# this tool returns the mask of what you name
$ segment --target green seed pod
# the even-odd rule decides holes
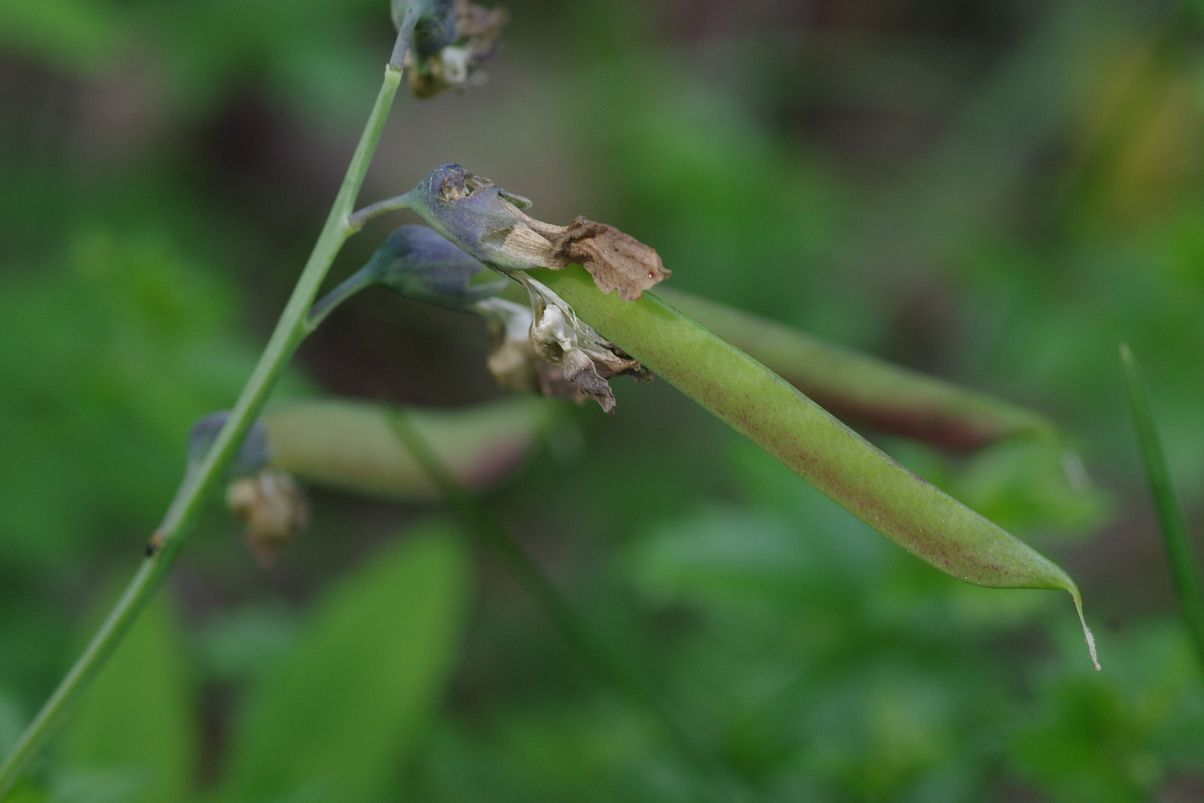
[[[721,339],[659,299],[649,295],[629,304],[598,292],[581,271],[540,271],[531,274],[570,304],[576,314],[646,366],[883,535],[944,572],[970,583],[993,587],[1062,589],[1070,593],[1082,620],[1081,594],[1073,580],[1057,565],[1014,536],[899,465],[756,360]],[[1084,620],[1083,629],[1094,663],[1096,659],[1093,638]]]
[[[901,435],[954,451],[971,451],[1017,436],[1055,437],[1057,430],[1053,423],[1038,413],[823,340],[780,323],[720,303],[666,288],[658,291],[662,298],[731,344],[747,352],[840,418],[881,431]]]
[[[369,495],[412,500],[438,499],[440,494],[423,468],[397,436],[392,420],[396,412],[388,405],[341,399],[325,399],[293,402],[269,409],[262,419],[272,445],[273,467],[284,470],[304,481]],[[458,481],[468,487],[479,491],[491,487],[523,464],[551,419],[550,410],[542,400],[514,397],[458,410],[406,410],[406,415]]]

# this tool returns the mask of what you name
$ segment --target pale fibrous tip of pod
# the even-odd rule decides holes
[[[1084,638],[1089,651],[1090,658],[1096,671],[1103,671],[1098,656],[1098,652],[1094,634],[1086,622],[1080,590],[1072,582],[1067,590],[1071,594],[1082,629]]]

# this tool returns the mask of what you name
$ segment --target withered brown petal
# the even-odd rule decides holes
[[[504,253],[512,260],[542,266],[554,260],[552,244],[525,221],[520,221],[507,228],[487,233],[482,239],[483,244],[492,246]]]
[[[607,380],[603,375],[606,371],[599,372],[597,364],[582,351],[574,350],[565,354],[560,366],[565,378],[587,397],[595,400],[606,414],[613,412],[616,404],[613,392]]]
[[[564,264],[580,262],[592,276],[599,289],[606,293],[617,289],[625,300],[639,299],[644,291],[670,276],[657,252],[633,237],[608,224],[596,222],[579,216],[573,223],[564,228],[554,243],[556,260]]]
[[[487,358],[486,365],[498,386],[503,389],[517,391],[540,392],[541,386],[537,359],[533,348],[528,340],[518,340],[507,338],[501,327],[490,324],[491,350]]]
[[[262,567],[270,566],[279,552],[308,525],[310,515],[308,502],[302,489],[290,475],[279,470],[265,469],[257,474],[237,480],[227,490],[227,505],[233,514],[244,523],[246,541]]]

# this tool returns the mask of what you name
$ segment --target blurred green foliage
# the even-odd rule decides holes
[[[467,563],[462,544],[445,528],[431,528],[373,557],[371,564],[330,591],[291,651],[251,687],[219,800],[325,800],[372,801],[388,797],[395,767],[421,738],[422,730],[455,654],[467,596]]]
[[[55,799],[87,801],[159,801],[184,799],[188,794],[196,767],[199,740],[192,714],[194,679],[190,671],[181,628],[170,598],[160,597],[150,605],[97,678],[91,692],[64,733],[60,769],[54,782]],[[98,597],[93,625],[81,634],[81,644],[105,614],[120,588],[115,585]]]
[[[662,384],[621,386],[613,419],[582,408],[528,469],[485,500],[575,602],[586,623],[656,689],[714,769],[716,797],[764,801],[1193,800],[1204,794],[1204,685],[1179,622],[1126,417],[1114,353],[1123,338],[1140,353],[1192,534],[1204,532],[1204,371],[1204,56],[1198,48],[1198,7],[1134,2],[710,3],[515,0],[507,44],[486,88],[398,108],[364,200],[404,190],[436,163],[454,160],[536,200],[541,219],[602,218],[658,247],[678,286],[1046,411],[1067,429],[1092,485],[1068,483],[1058,455],[1021,442],[960,459],[882,439],[893,455],[1057,558],[1081,582],[1106,671],[1094,674],[1058,595],[961,587],[897,550]],[[0,748],[12,742],[68,664],[114,576],[128,573],[177,481],[191,422],[233,400],[318,228],[371,97],[390,39],[387,3],[135,2],[9,0],[0,9],[0,430]],[[170,583],[16,801],[174,799],[182,783],[201,798],[305,800],[325,766],[361,799],[444,801],[696,800],[698,767],[682,759],[647,713],[599,682],[485,552],[470,575],[462,544],[439,523],[407,529],[428,511],[315,492],[315,524],[269,574],[254,571],[227,519],[207,516]],[[308,390],[444,406],[492,398],[478,323],[378,294],[342,309],[303,351],[282,395]],[[350,272],[388,231],[382,223],[353,242],[338,270]]]

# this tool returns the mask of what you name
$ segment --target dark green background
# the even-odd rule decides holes
[[[1073,491],[1049,454],[1013,444],[961,458],[878,438],[898,458],[1058,559],[1081,583],[1106,671],[1093,673],[1063,595],[963,587],[887,543],[665,385],[617,384],[617,415],[571,408],[533,462],[485,500],[690,736],[701,756],[683,757],[647,710],[598,680],[488,552],[475,552],[467,579],[453,568],[427,579],[464,610],[448,638],[409,608],[384,617],[371,572],[441,512],[314,491],[315,524],[269,573],[258,571],[216,503],[192,538],[126,671],[65,733],[22,794],[32,801],[161,800],[187,786],[228,799],[478,801],[822,800],[1185,801],[1204,797],[1204,684],[1181,628],[1124,404],[1115,347],[1127,339],[1142,362],[1192,533],[1204,532],[1204,66],[1200,3],[1003,1],[511,2],[513,20],[487,86],[422,102],[399,98],[363,200],[401,193],[438,162],[456,161],[535,201],[537,217],[563,223],[580,214],[613,223],[658,248],[678,287],[769,315],[826,337],[1046,411],[1064,426],[1094,485]],[[391,36],[386,2],[9,0],[0,9],[0,746],[17,736],[128,573],[178,480],[190,423],[234,399],[317,233],[375,92]],[[302,350],[279,395],[324,392],[443,407],[493,399],[480,323],[378,293],[342,309]],[[242,715],[279,672],[296,680],[281,709],[352,710],[365,699],[414,699],[388,731],[365,726],[330,742],[332,754],[374,756],[335,797],[248,792],[235,781]],[[431,682],[355,668],[393,653],[430,661]],[[380,221],[350,243],[334,272],[345,276],[381,241],[392,222]],[[317,770],[294,755],[276,755],[302,785]]]

